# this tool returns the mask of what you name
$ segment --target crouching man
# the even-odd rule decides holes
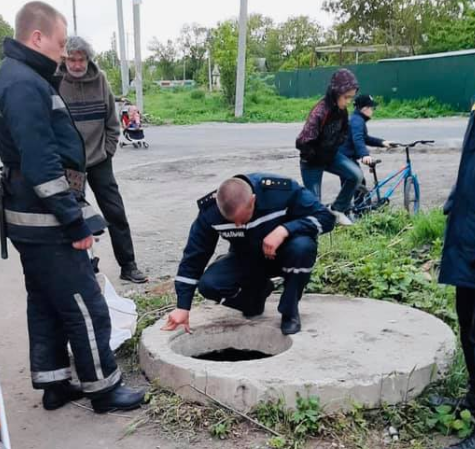
[[[199,213],[191,228],[189,237],[175,281],[178,302],[177,307],[169,316],[163,330],[173,330],[182,325],[189,331],[189,312],[196,287],[204,297],[242,311],[246,318],[263,314],[266,300],[273,290],[272,277],[279,276],[284,277],[284,288],[278,308],[282,315],[281,328],[283,334],[295,334],[301,330],[298,303],[309,280],[316,259],[318,235],[331,231],[335,223],[334,217],[316,198],[313,194],[293,180],[273,175],[257,173],[246,175],[240,175],[227,180],[215,191],[198,201]],[[205,269],[216,248],[220,236],[230,242],[230,251]]]

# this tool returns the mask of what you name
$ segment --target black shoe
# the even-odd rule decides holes
[[[301,331],[301,323],[299,314],[297,312],[297,315],[293,316],[287,316],[283,315],[282,317],[281,326],[282,333],[285,335],[295,334]]]
[[[429,397],[429,403],[432,407],[436,407],[444,405],[448,405],[455,411],[462,410],[466,409],[470,411],[472,415],[475,415],[475,392],[469,391],[464,397],[460,398],[453,398],[441,396],[433,395]]]
[[[78,400],[84,397],[84,394],[78,385],[73,384],[66,380],[61,382],[53,384],[45,389],[42,400],[44,409],[51,411],[58,409],[72,401]]]
[[[137,284],[144,283],[148,282],[148,277],[138,269],[136,264],[132,263],[127,266],[123,267],[122,266],[120,278]]]
[[[261,293],[254,300],[247,309],[242,312],[245,318],[249,319],[263,314],[265,309],[265,304],[267,299],[273,291],[275,287],[273,282],[269,279],[266,284]]]
[[[472,434],[472,435],[458,443],[450,446],[444,449],[475,449],[475,433]]]
[[[140,407],[144,400],[145,394],[144,390],[136,391],[124,386],[119,386],[111,391],[99,395],[90,400],[93,408],[96,413],[104,413],[122,410],[132,410]]]

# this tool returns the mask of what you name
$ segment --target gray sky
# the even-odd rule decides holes
[[[141,9],[142,25],[142,50],[143,56],[148,56],[147,45],[154,36],[163,41],[176,38],[184,24],[195,22],[205,26],[213,26],[219,21],[238,16],[240,0],[143,0]],[[112,33],[117,30],[116,0],[76,0],[78,28],[78,33],[89,40],[97,51],[110,50]],[[261,13],[271,17],[277,22],[285,21],[288,17],[300,15],[308,15],[324,26],[328,26],[331,21],[329,15],[320,9],[324,0],[249,0],[249,13]],[[27,0],[1,0],[0,14],[13,26],[15,14]],[[72,6],[72,0],[46,0],[50,4],[60,10],[68,19],[70,33],[73,29]],[[130,33],[129,40],[130,58],[133,54],[132,19],[132,0],[123,0],[126,31]]]

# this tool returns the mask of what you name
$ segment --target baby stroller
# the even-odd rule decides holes
[[[127,145],[133,145],[134,148],[142,148],[148,149],[150,145],[146,142],[143,129],[140,124],[134,123],[130,118],[130,111],[133,107],[136,113],[140,119],[140,113],[137,108],[126,101],[123,106],[120,113],[120,120],[122,131],[121,136],[119,140],[119,146],[122,148]]]

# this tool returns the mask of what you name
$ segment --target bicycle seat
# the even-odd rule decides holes
[[[377,159],[375,160],[370,164],[369,165],[370,168],[375,168],[378,164],[382,163],[382,160],[381,159]]]

